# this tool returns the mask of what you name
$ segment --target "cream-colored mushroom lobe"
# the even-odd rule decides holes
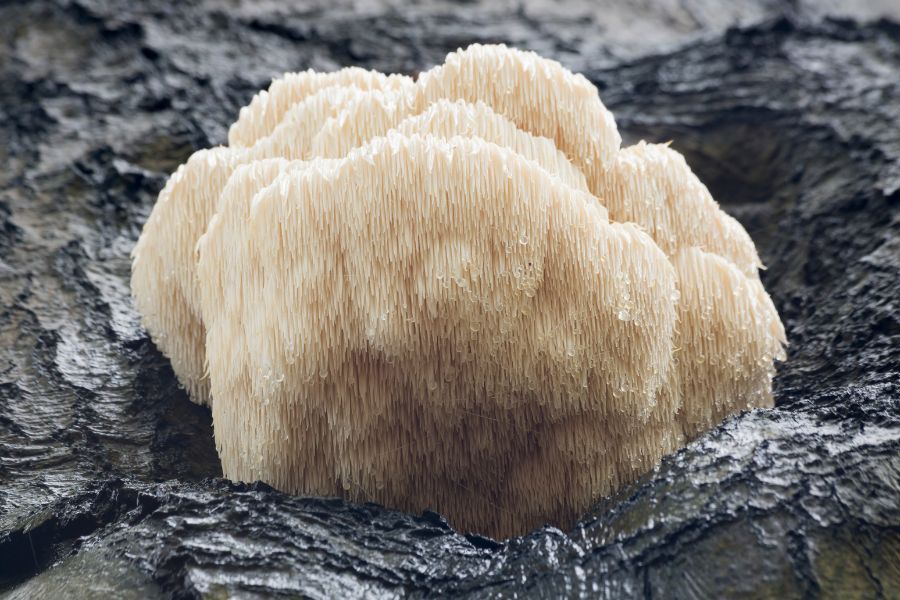
[[[338,86],[359,88],[365,90],[377,89],[396,90],[407,86],[411,81],[408,77],[400,75],[387,75],[354,67],[348,67],[331,73],[321,73],[311,70],[295,73],[288,73],[272,82],[269,88],[258,93],[247,106],[241,109],[238,120],[230,127],[228,137],[229,145],[235,147],[250,147],[258,140],[269,135],[283,119],[286,112],[293,106],[325,88]]]
[[[741,410],[771,406],[774,361],[784,359],[785,330],[758,274],[761,262],[748,232],[721,209],[679,153],[666,145],[641,143],[623,149],[612,115],[587,79],[531,52],[477,44],[448,55],[445,62],[414,79],[351,68],[329,73],[289,73],[255,96],[229,130],[230,146],[198,151],[168,179],[133,251],[132,291],[144,325],[195,402],[212,405],[216,444],[227,478],[261,480],[289,493],[335,495],[412,511],[438,510],[457,528],[505,538],[547,523],[567,528],[599,498],[615,492],[656,465],[661,457]]]
[[[483,102],[438,100],[415,115],[407,94],[370,92],[361,94],[348,103],[338,115],[327,120],[311,143],[313,156],[330,157],[341,157],[372,138],[384,135],[392,129],[405,134],[433,134],[440,137],[460,136],[474,136],[506,147],[540,164],[550,172],[560,177],[564,183],[576,189],[588,191],[585,177],[549,139],[520,130],[511,121],[497,113]]]
[[[784,360],[785,333],[774,305],[757,277],[749,277],[726,258],[694,248],[687,248],[677,252],[672,261],[679,281],[680,299],[677,305],[678,319],[676,373],[682,404],[678,417],[686,438],[691,439],[719,423],[727,416],[746,409],[772,406],[771,385],[775,370],[774,360]]]
[[[621,143],[612,113],[601,103],[597,88],[580,74],[574,74],[555,61],[543,58],[535,53],[508,48],[503,45],[486,45],[474,44],[465,49],[447,55],[445,63],[422,74],[417,81],[417,102],[419,106],[427,105],[440,98],[455,100],[482,101],[525,131],[554,140],[557,146],[575,166],[582,170],[595,193],[595,183],[612,163]]]
[[[164,354],[170,358],[174,371],[195,402],[208,403],[210,399],[205,376],[205,331],[200,313],[195,266],[195,246],[216,209],[221,191],[236,167],[253,161],[275,157],[304,158],[308,156],[311,139],[328,117],[336,113],[359,91],[355,88],[329,87],[311,96],[287,112],[285,119],[270,136],[261,140],[251,148],[220,147],[198,151],[168,179],[132,253],[132,291],[144,325]]]
[[[362,92],[355,88],[332,86],[310,96],[287,111],[283,120],[270,135],[257,141],[252,148],[216,148],[197,152],[167,183],[133,252],[132,288],[145,326],[161,349],[170,359],[177,376],[195,401],[206,404],[211,401],[205,376],[205,330],[198,302],[195,246],[217,208],[220,194],[231,175],[238,166],[272,158],[307,159],[322,153],[312,140],[324,123],[341,121],[337,116],[349,104],[360,106],[359,100],[385,96],[382,92]],[[584,178],[547,139],[537,138],[519,130],[484,104],[474,105],[441,101],[430,107],[421,116],[408,118],[401,123],[402,131],[455,135],[474,135],[511,148],[532,159],[576,189],[586,190]],[[330,128],[327,137],[337,146],[347,146],[343,138],[358,139],[358,130]],[[370,128],[381,134],[394,120],[387,120]]]
[[[571,522],[595,498],[630,478],[633,469],[651,465],[674,444],[675,415],[653,415],[653,400],[670,366],[675,317],[673,268],[649,237],[631,224],[610,224],[594,202],[519,154],[479,139],[391,135],[336,160],[285,170],[251,200],[249,220],[237,238],[215,221],[200,246],[200,279],[226,291],[208,307],[220,315],[210,325],[208,346],[227,350],[208,354],[216,437],[225,475],[238,480],[262,479],[289,492],[348,495],[416,511],[431,507],[446,513],[456,525],[502,536],[520,533],[546,519]],[[633,319],[624,322],[618,315],[624,302],[632,303]],[[217,284],[222,269],[241,280]],[[517,470],[521,460],[532,463],[531,477]],[[648,432],[641,426],[653,418],[658,424]]]
[[[612,220],[637,223],[644,228],[675,264],[679,290],[676,367],[671,373],[673,379],[663,389],[679,407],[679,417],[686,439],[692,439],[730,414],[749,408],[772,406],[771,381],[774,374],[773,359],[784,360],[785,334],[775,309],[759,280],[758,269],[762,266],[752,240],[740,224],[720,209],[706,188],[690,170],[683,156],[666,145],[640,143],[620,151],[613,166],[604,177],[602,195]]]
[[[332,74],[290,73],[274,81],[267,91],[258,93],[249,105],[241,110],[239,118],[228,133],[231,146],[247,146],[270,134],[288,109],[322,87],[337,85],[354,85],[360,88],[410,94],[391,105],[369,106],[356,111],[356,116],[343,121],[352,129],[368,120],[367,110],[407,111],[402,116],[419,113],[438,100],[462,100],[472,103],[482,101],[524,131],[551,139],[576,167],[584,173],[592,190],[596,192],[605,171],[612,163],[621,142],[612,114],[601,102],[597,88],[580,74],[574,74],[555,61],[543,58],[536,54],[500,45],[474,44],[465,49],[448,54],[444,63],[421,74],[413,86],[409,86],[409,79],[398,76],[380,76],[352,67]],[[355,140],[358,144],[386,132],[386,128]]]
[[[644,227],[663,251],[671,257],[681,248],[698,247],[727,259],[749,277],[756,278],[761,264],[755,246],[747,233],[739,223],[721,210],[707,189],[693,173],[682,155],[665,144],[649,144],[642,142],[619,151],[612,167],[605,175],[598,191],[613,220],[636,223]]]

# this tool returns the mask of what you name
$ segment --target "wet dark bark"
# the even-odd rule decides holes
[[[604,14],[508,12],[475,2],[463,10],[430,6],[360,15],[344,8],[281,13],[209,3],[137,9],[128,4],[41,0],[30,4],[0,2],[0,285],[0,587],[19,597],[107,590],[116,597],[229,593],[334,597],[417,595],[657,596],[900,597],[900,72],[900,25],[884,20],[868,24],[813,18],[801,2],[779,17],[764,1],[752,5],[775,19],[726,31],[729,15],[709,23],[698,14],[688,29],[657,19],[627,51],[604,42]],[[273,75],[290,69],[356,64],[411,73],[440,61],[446,52],[473,41],[506,41],[559,59],[597,82],[626,139],[673,140],[725,208],[747,226],[769,268],[763,276],[788,329],[790,358],[776,378],[777,409],[739,415],[664,462],[657,471],[586,516],[572,533],[547,528],[504,544],[452,532],[438,515],[412,516],[335,500],[291,498],[261,486],[238,486],[219,480],[209,412],[190,403],[139,325],[128,292],[128,254],[167,174],[195,149],[222,142],[237,109]],[[667,32],[665,50],[651,40]]]

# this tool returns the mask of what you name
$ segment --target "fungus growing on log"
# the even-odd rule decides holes
[[[573,519],[619,475],[617,457],[652,463],[662,454],[658,442],[631,435],[670,369],[675,312],[670,300],[675,290],[673,266],[645,234],[631,224],[609,224],[602,208],[517,153],[477,139],[394,135],[379,139],[341,159],[284,171],[254,196],[243,234],[213,225],[201,245],[200,278],[211,282],[234,273],[242,276],[206,307],[219,314],[209,331],[210,344],[230,350],[209,355],[217,441],[226,476],[243,480],[263,479],[284,490],[329,495],[345,493],[418,512],[430,506],[456,517],[456,524],[469,528],[485,526],[460,512],[475,499],[459,504],[459,488],[475,486],[494,502],[538,525],[541,511],[516,504],[497,476],[514,468],[521,454],[491,451],[487,441],[499,448],[525,447],[525,436],[537,436],[543,480],[524,483],[569,490],[588,456],[601,476],[583,480],[580,493],[552,500]],[[545,427],[578,418],[598,434],[588,443],[566,443],[545,433]],[[495,514],[489,533],[513,534],[515,524]],[[625,299],[633,304],[634,319],[627,322],[616,317]],[[640,285],[640,273],[654,273],[655,286]],[[416,231],[439,231],[426,242]]]
[[[145,325],[162,351],[169,357],[178,378],[197,402],[204,404],[211,402],[205,371],[205,329],[199,303],[198,281],[195,270],[195,246],[218,208],[222,191],[235,169],[242,165],[279,157],[294,159],[333,155],[318,149],[312,139],[317,128],[339,121],[334,115],[349,103],[355,106],[373,106],[369,101],[375,98],[379,104],[384,101],[381,92],[362,93],[354,88],[333,86],[321,90],[285,111],[285,116],[269,136],[259,140],[250,148],[220,147],[195,153],[168,181],[134,250],[132,288]],[[483,104],[439,101],[422,114],[399,123],[402,131],[479,137],[509,147],[537,162],[568,185],[587,191],[584,177],[547,139],[535,137],[521,130]],[[347,147],[341,136],[357,140],[360,128],[332,128],[327,133],[333,147]],[[366,121],[371,132],[385,131],[395,119],[370,119]]]
[[[345,496],[413,511],[438,510],[459,528],[507,538],[546,523],[567,527],[597,500],[635,479],[680,445],[742,409],[770,405],[774,360],[783,358],[784,330],[758,277],[759,259],[747,232],[718,206],[678,153],[665,146],[642,143],[622,150],[614,121],[588,80],[536,55],[499,46],[477,46],[449,55],[446,63],[422,74],[418,80],[352,69],[326,74],[290,74],[253,99],[229,132],[231,146],[198,152],[169,179],[134,251],[132,286],[144,323],[194,400],[212,405],[216,443],[227,478],[261,480],[290,493]]]

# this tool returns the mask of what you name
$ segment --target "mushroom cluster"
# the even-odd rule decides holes
[[[757,274],[761,264],[752,240],[738,223],[722,211],[679,154],[665,145],[642,143],[623,149],[616,125],[592,84],[549,59],[501,46],[473,45],[415,79],[349,68],[325,74],[310,71],[288,74],[254,97],[230,129],[228,146],[198,151],[169,178],[133,252],[132,290],[144,324],[194,401],[210,405],[224,474],[231,479],[266,482],[289,493],[343,496],[412,511],[439,510],[458,528],[506,538],[546,523],[567,527],[597,500],[647,472],[666,454],[738,410],[770,406],[774,360],[784,358],[785,334],[777,313]]]

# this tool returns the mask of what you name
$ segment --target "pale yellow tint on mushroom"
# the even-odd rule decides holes
[[[366,90],[376,89],[395,90],[405,87],[411,82],[410,78],[400,75],[388,75],[355,67],[349,67],[330,73],[321,73],[311,70],[295,73],[288,73],[272,82],[269,88],[256,94],[250,104],[241,109],[238,119],[230,128],[228,137],[229,145],[236,147],[250,147],[258,140],[267,136],[277,127],[291,107],[325,88],[337,86],[348,86]]]
[[[774,360],[784,360],[785,331],[771,299],[756,276],[747,276],[729,260],[695,247],[679,250],[672,259],[679,282],[680,300],[677,305],[678,315],[676,374],[682,405],[678,418],[686,438],[691,439],[720,423],[727,416],[750,408],[772,406],[771,384],[775,371]]]
[[[482,101],[525,131],[554,140],[557,146],[586,176],[591,189],[595,190],[595,182],[613,162],[621,141],[613,116],[601,102],[597,88],[580,74],[574,74],[555,61],[541,57],[535,53],[509,48],[503,45],[486,45],[474,44],[463,50],[448,54],[444,63],[422,74],[417,81],[417,104],[424,107],[440,98],[473,102]]]
[[[362,92],[353,87],[330,86],[314,94],[284,112],[284,119],[269,136],[258,140],[252,148],[217,148],[196,152],[167,183],[133,252],[132,289],[145,326],[159,347],[170,359],[177,376],[197,403],[210,403],[205,375],[205,330],[199,306],[194,247],[218,207],[219,196],[234,169],[241,165],[271,158],[305,159],[315,156],[318,150],[312,140],[324,122],[340,122],[336,116],[350,103],[359,106],[358,99],[383,98],[383,92]],[[585,190],[584,178],[549,141],[520,131],[512,124],[483,104],[473,106],[462,103],[440,102],[426,111],[420,119],[410,118],[403,125],[403,131],[455,135],[474,135],[511,148],[526,157],[535,160],[568,185]],[[329,137],[337,146],[346,146],[341,136],[357,139],[358,130],[330,129]],[[371,129],[380,133],[394,121],[370,118]]]
[[[242,237],[214,222],[201,245],[201,280],[215,283],[221,270],[240,272],[240,284],[214,284],[226,294],[208,307],[219,314],[210,325],[210,373],[217,444],[226,476],[243,480],[262,479],[283,490],[373,500],[408,510],[438,509],[458,527],[505,537],[547,522],[568,525],[595,500],[651,466],[678,441],[674,413],[654,413],[653,402],[671,367],[675,283],[672,265],[646,234],[630,224],[610,224],[598,204],[519,154],[478,139],[390,135],[335,161],[314,161],[304,168],[281,169],[270,185],[255,193]],[[617,315],[624,302],[631,302],[633,319],[624,322]]]
[[[200,312],[195,269],[195,245],[216,209],[220,193],[236,167],[257,160],[276,157],[307,158],[312,138],[327,118],[337,113],[359,90],[351,86],[344,88],[332,86],[310,96],[284,114],[285,120],[271,135],[250,148],[219,147],[197,152],[168,179],[132,253],[132,291],[144,325],[162,352],[170,358],[174,371],[195,402],[205,404],[210,401],[207,383],[205,379],[205,332]]]
[[[393,108],[402,111],[405,103],[410,103],[408,115],[420,112],[436,101],[443,99],[485,103],[524,131],[551,139],[573,164],[584,172],[591,189],[612,162],[621,142],[612,114],[602,105],[597,88],[580,74],[574,74],[555,61],[543,58],[536,54],[500,45],[474,44],[465,49],[448,54],[443,64],[421,74],[415,84],[411,98],[406,98]],[[356,87],[388,91],[407,90],[407,80],[398,75],[380,79],[371,73],[359,70],[344,69],[333,74],[291,73],[273,81],[268,90],[260,93],[244,108],[229,133],[229,144],[247,146],[270,134],[289,107],[301,101],[313,91],[328,85],[342,85],[353,81]],[[369,118],[360,110],[357,117],[346,121],[351,128]],[[363,143],[368,137],[359,136],[354,142]],[[373,135],[384,134],[385,129]]]
[[[614,121],[588,80],[530,52],[476,45],[456,53],[417,80],[347,68],[335,74],[291,73],[255,97],[228,134],[233,147],[199,152],[167,183],[135,249],[132,285],[145,325],[196,402],[212,396],[216,439],[227,477],[264,480],[283,490],[373,500],[411,511],[438,509],[457,527],[505,537],[547,522],[566,527],[595,501],[651,469],[660,457],[741,409],[770,405],[774,360],[783,359],[784,329],[758,277],[759,259],[747,232],[718,206],[679,154],[666,146],[642,143],[622,150]]]
[[[771,387],[775,359],[784,360],[785,334],[773,304],[760,283],[758,273],[761,264],[752,240],[738,222],[720,210],[707,189],[692,172],[681,154],[666,145],[642,143],[620,150],[613,166],[604,176],[601,194],[612,220],[637,223],[645,229],[676,266],[679,289],[676,366],[665,393],[673,396],[686,439],[692,439],[730,414],[750,408],[772,406]]]

